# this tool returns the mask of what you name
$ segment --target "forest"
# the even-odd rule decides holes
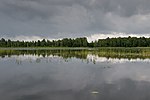
[[[99,39],[96,41],[88,42],[86,37],[71,39],[73,38],[66,38],[59,40],[46,40],[46,39],[35,41],[18,41],[20,40],[15,41],[9,40],[11,39],[7,39],[1,38],[0,41],[0,47],[150,47],[150,37],[148,38],[142,37],[138,38],[136,37],[132,37],[128,36],[130,37],[123,37],[113,38],[109,38],[109,37],[105,39]]]

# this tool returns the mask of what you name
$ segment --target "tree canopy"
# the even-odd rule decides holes
[[[99,39],[96,41],[88,42],[86,37],[72,39],[70,38],[66,38],[59,40],[52,40],[52,41],[44,39],[43,40],[33,41],[22,41],[16,40],[18,41],[13,41],[9,39],[5,40],[7,39],[1,38],[0,41],[0,47],[150,47],[150,38],[140,37],[141,38],[134,37],[130,37],[130,36],[128,37],[111,38],[109,38],[109,37],[105,39]]]

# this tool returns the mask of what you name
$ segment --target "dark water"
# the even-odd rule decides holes
[[[20,52],[10,53],[6,52],[1,54],[0,61],[0,100],[150,100],[150,58],[124,58],[110,57],[98,56],[97,54],[93,54],[85,52],[77,51],[73,53],[71,52],[73,51],[53,52],[48,54],[43,52],[37,53],[34,51],[26,53]]]

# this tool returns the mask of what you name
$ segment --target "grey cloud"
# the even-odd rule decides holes
[[[28,35],[32,34],[37,35],[44,34],[42,35],[53,37],[61,34],[55,34],[57,33],[62,33],[62,36],[64,36],[63,32],[64,33],[76,33],[77,36],[80,36],[83,32],[88,34],[86,35],[90,35],[90,33],[97,33],[102,31],[105,32],[113,31],[118,32],[127,32],[133,33],[131,32],[140,33],[149,33],[149,30],[150,26],[148,22],[150,21],[150,16],[149,18],[150,12],[150,1],[148,0],[1,0],[0,3],[0,21],[3,23],[0,23],[0,35],[4,32],[10,34],[10,32],[14,34],[15,35],[23,34]]]
[[[48,18],[52,15],[55,15],[56,12],[61,13],[61,12],[65,7],[72,6],[77,4],[82,6],[86,8],[86,9],[90,11],[99,10],[99,12],[103,12],[106,13],[111,12],[124,17],[129,17],[136,14],[142,13],[146,12],[144,13],[150,12],[150,6],[149,8],[150,2],[149,0],[41,0],[43,1],[39,0],[2,0],[1,3],[1,11],[3,11],[5,13],[9,13],[10,15],[15,14],[20,14],[24,13],[27,16],[33,17],[40,16]]]
[[[123,17],[129,17],[133,15],[135,15],[141,13],[146,13],[150,12],[150,6],[149,8],[150,2],[149,0],[90,0],[91,2],[86,3],[88,2],[81,3],[84,5],[88,8],[93,9],[98,9],[98,10],[103,12],[106,13],[111,12]],[[84,0],[86,1],[88,0]]]
[[[7,1],[3,3],[2,7],[1,5],[1,9],[0,11],[7,15],[17,19],[27,19],[27,20],[39,18],[44,19],[46,19],[55,15],[58,11],[57,12],[58,8],[52,5],[50,6],[38,3],[38,2],[21,1],[15,0],[17,2],[11,1],[7,2]]]

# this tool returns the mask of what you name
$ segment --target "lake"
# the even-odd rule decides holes
[[[0,50],[0,99],[3,100],[150,100],[150,53],[149,49],[132,49],[130,48],[126,49],[100,49],[96,50],[92,49],[51,49],[47,50],[41,49],[37,50],[33,49],[24,50],[26,49],[12,49],[10,50],[6,49]]]

